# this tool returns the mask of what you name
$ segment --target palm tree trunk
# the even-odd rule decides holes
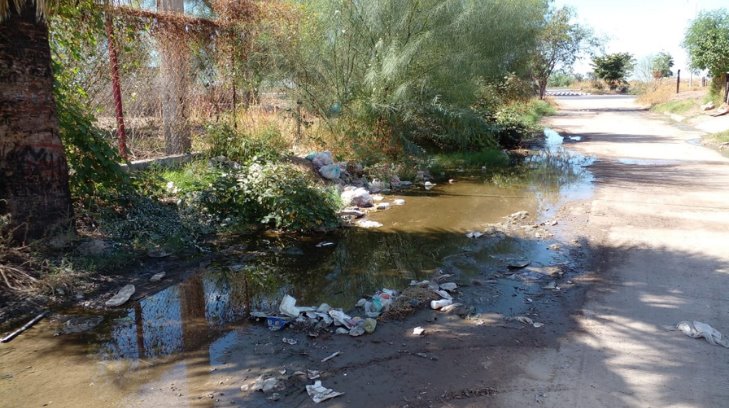
[[[0,215],[11,215],[10,227],[16,242],[23,242],[66,231],[72,227],[72,209],[68,183],[68,170],[64,149],[59,136],[59,128],[53,91],[53,77],[51,67],[47,24],[37,19],[34,1],[27,0],[19,13],[11,6],[9,15],[0,24]]]

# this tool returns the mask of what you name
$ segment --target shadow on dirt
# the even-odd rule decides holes
[[[465,241],[460,232],[432,231],[417,234],[374,232],[371,239],[377,244],[371,262],[354,270],[343,266],[358,246],[338,246],[320,260],[331,273],[318,276],[295,273],[297,258],[288,259],[293,265],[291,275],[266,277],[266,270],[256,269],[201,274],[137,303],[91,335],[68,335],[46,339],[56,345],[42,358],[88,358],[90,342],[99,360],[98,383],[109,382],[125,389],[131,396],[148,394],[148,389],[185,389],[166,398],[166,403],[178,406],[314,407],[305,390],[307,369],[320,371],[324,386],[345,393],[328,404],[337,407],[410,407],[487,405],[497,394],[560,391],[510,388],[510,379],[533,375],[527,366],[530,351],[559,350],[565,342],[578,342],[596,351],[601,361],[585,381],[611,385],[612,389],[599,388],[582,390],[596,400],[608,401],[617,406],[641,404],[624,393],[628,386],[615,368],[624,368],[608,348],[601,348],[601,338],[589,338],[581,325],[594,323],[645,343],[652,364],[633,368],[663,379],[655,405],[722,406],[719,390],[708,405],[701,405],[688,392],[683,400],[661,399],[661,388],[668,391],[683,387],[686,377],[700,374],[703,368],[692,366],[692,353],[715,353],[719,360],[724,350],[670,331],[658,338],[647,329],[692,319],[684,310],[699,303],[716,308],[728,283],[727,264],[691,253],[628,247],[590,247],[585,239],[546,249],[548,242],[523,235]],[[471,309],[467,318],[424,309],[403,320],[380,321],[374,334],[355,338],[323,332],[312,338],[307,330],[268,331],[262,323],[250,323],[242,315],[249,308],[276,308],[279,295],[289,293],[300,299],[315,299],[306,289],[325,285],[328,289],[315,295],[336,300],[339,293],[367,294],[384,283],[401,288],[407,281],[438,273],[439,268],[460,285],[456,299]],[[656,260],[658,264],[680,264],[687,272],[685,279],[675,283],[649,273],[636,273],[631,281],[618,282],[612,274],[615,260],[629,261],[633,255]],[[600,310],[582,310],[585,297],[610,296],[623,287],[631,287],[627,294],[645,305],[638,312],[628,302]],[[428,248],[428,242],[456,241],[462,249],[445,257],[430,253],[428,262],[412,262],[412,256]],[[282,386],[276,394],[239,390],[261,375],[280,378]],[[690,281],[698,279],[709,283],[716,288],[715,298],[697,299]],[[533,262],[525,269],[512,270],[504,260],[514,256],[527,257]],[[565,358],[565,367],[547,367],[545,376],[551,378],[559,370],[580,369],[576,360]],[[545,326],[540,328],[504,318],[524,315]],[[384,265],[393,265],[391,276],[382,281],[376,270]],[[260,292],[250,284],[256,275],[264,276],[261,288],[273,287]],[[424,327],[425,336],[412,335],[415,326]],[[320,361],[338,350],[342,354],[324,363]],[[553,282],[560,290],[543,288]],[[353,303],[331,303],[346,308]],[[293,339],[297,344],[282,342],[283,338]]]

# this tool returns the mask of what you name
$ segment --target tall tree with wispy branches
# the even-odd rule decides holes
[[[47,25],[45,18],[52,2],[41,0],[0,0],[0,216],[10,216],[5,233],[11,230],[15,241],[22,242],[43,237],[51,233],[67,231],[72,228],[72,208],[68,180],[69,175],[65,152],[59,133],[59,125],[53,91],[53,77]]]
[[[574,10],[566,6],[558,9],[551,9],[545,16],[544,27],[538,35],[537,48],[531,63],[533,76],[540,99],[544,98],[549,78],[556,69],[569,70],[583,51],[588,50],[596,45],[596,41],[589,29],[573,21],[575,14]]]

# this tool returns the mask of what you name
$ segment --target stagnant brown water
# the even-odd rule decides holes
[[[350,228],[327,236],[296,238],[263,237],[199,274],[120,310],[103,315],[103,322],[91,332],[59,335],[58,319],[46,319],[10,343],[0,345],[0,407],[51,406],[85,407],[104,406],[213,406],[216,401],[199,397],[213,382],[226,381],[216,369],[224,366],[232,347],[247,344],[256,349],[258,343],[243,338],[250,323],[244,317],[245,310],[275,310],[284,293],[297,297],[299,305],[317,305],[323,302],[350,310],[357,299],[384,287],[401,289],[412,279],[426,279],[438,268],[470,275],[487,275],[498,270],[500,256],[526,256],[537,266],[551,265],[565,259],[535,242],[508,238],[497,242],[467,239],[465,232],[479,229],[517,211],[528,211],[533,222],[551,220],[555,210],[569,200],[589,197],[592,177],[582,166],[590,161],[566,154],[557,147],[559,140],[549,145],[547,150],[524,165],[532,168],[527,177],[508,187],[497,187],[477,176],[460,177],[455,184],[440,184],[429,191],[415,191],[403,196],[385,196],[386,203],[401,197],[406,203],[369,216],[385,226],[372,230]],[[496,290],[490,302],[479,302],[479,298],[466,299],[480,312],[517,313],[525,302],[518,295],[500,296]],[[329,240],[336,245],[320,248],[315,244]],[[170,398],[194,395],[198,398],[178,399],[172,404]]]

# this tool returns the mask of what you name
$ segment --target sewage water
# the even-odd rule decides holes
[[[294,295],[300,305],[317,305],[324,302],[348,310],[361,297],[384,287],[402,290],[410,281],[428,278],[436,271],[483,278],[498,277],[499,283],[487,290],[467,292],[461,300],[474,306],[474,312],[519,313],[530,291],[543,285],[541,271],[568,262],[563,254],[545,249],[549,236],[532,239],[511,237],[471,240],[464,233],[482,229],[517,211],[529,211],[529,223],[535,225],[554,219],[557,210],[568,201],[588,198],[592,192],[591,159],[563,150],[561,135],[545,129],[546,147],[520,163],[520,176],[496,184],[482,175],[462,173],[455,183],[440,183],[429,191],[417,190],[400,195],[386,195],[385,202],[402,197],[406,204],[370,214],[369,218],[383,224],[383,228],[368,230],[351,227],[325,236],[297,237],[265,236],[242,243],[199,274],[117,311],[106,313],[99,327],[84,333],[56,335],[63,326],[52,319],[46,320],[8,344],[0,345],[0,406],[146,406],[166,402],[159,396],[198,395],[210,380],[209,373],[225,360],[231,346],[243,342],[241,330],[251,324],[245,317],[247,310],[275,310],[284,294]],[[514,276],[506,277],[506,260],[516,257],[528,258],[532,265]],[[333,242],[332,246],[316,247],[322,241]],[[200,406],[200,399],[190,400],[188,405]],[[59,314],[74,315],[68,310]]]

